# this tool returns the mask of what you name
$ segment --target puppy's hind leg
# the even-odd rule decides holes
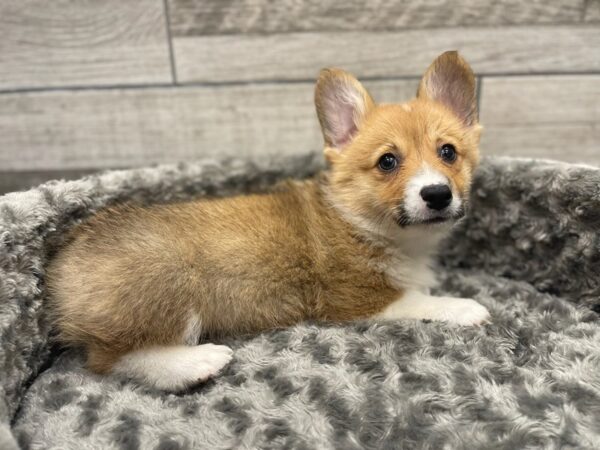
[[[229,347],[220,345],[207,344],[192,346],[179,345],[173,346],[155,346],[132,351],[123,355],[116,360],[107,371],[112,373],[126,376],[161,390],[173,392],[183,390],[216,375],[231,360],[233,352]]]

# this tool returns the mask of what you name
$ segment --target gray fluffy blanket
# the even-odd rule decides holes
[[[220,164],[210,162],[106,173],[72,182],[52,182],[27,192],[10,194],[0,198],[0,448],[218,449],[239,448],[339,449],[448,448],[600,448],[600,233],[600,169],[544,161],[485,159],[476,179],[470,216],[458,226],[441,253],[440,291],[476,299],[490,309],[493,323],[479,328],[450,326],[428,322],[360,322],[341,326],[307,324],[228,342],[235,350],[235,359],[221,376],[181,395],[162,394],[120,378],[95,376],[82,367],[82,354],[50,345],[51,330],[45,316],[44,266],[69,227],[107,204],[121,201],[166,202],[199,196],[261,190],[283,176],[307,177],[321,167],[319,156],[253,163],[239,162]]]

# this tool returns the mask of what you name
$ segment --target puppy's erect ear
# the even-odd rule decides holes
[[[422,78],[418,90],[417,97],[422,98],[426,97],[439,102],[443,104],[455,113],[468,127],[477,123],[477,114],[476,83],[474,74],[468,63],[455,51],[447,51],[435,59]]]
[[[321,70],[315,89],[315,102],[317,113],[326,145],[326,153],[330,148],[340,152],[349,143],[360,128],[368,112],[374,107],[374,103],[370,95],[357,79],[343,70],[330,68]]]

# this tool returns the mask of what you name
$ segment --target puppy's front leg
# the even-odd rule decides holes
[[[489,321],[490,314],[486,308],[475,301],[470,299],[446,297],[434,297],[415,290],[407,290],[400,298],[392,303],[375,318],[394,319],[426,319],[446,322],[459,325],[479,325]]]

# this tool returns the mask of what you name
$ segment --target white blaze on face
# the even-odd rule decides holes
[[[425,220],[455,214],[460,210],[462,203],[460,198],[446,176],[440,172],[423,163],[421,168],[407,184],[405,192],[404,205],[404,209],[411,219],[418,220]],[[426,203],[421,196],[421,190],[428,186],[441,184],[449,186],[452,192],[452,201],[445,211],[436,211],[428,208]]]

